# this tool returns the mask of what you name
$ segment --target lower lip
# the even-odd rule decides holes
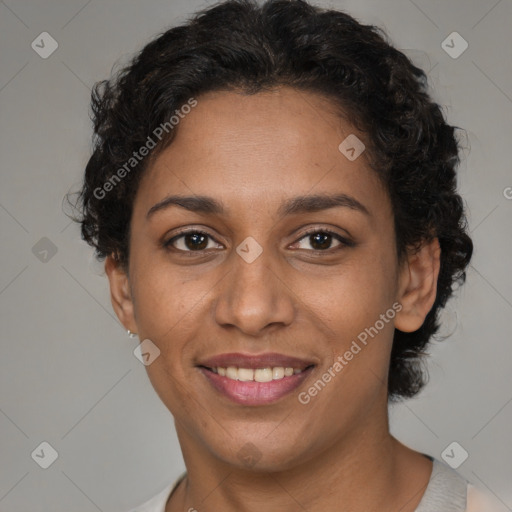
[[[215,389],[234,402],[243,405],[248,405],[252,406],[269,404],[274,402],[294,391],[307,377],[314,367],[309,367],[300,373],[267,382],[245,381],[240,381],[227,378],[205,368],[201,367],[199,369]]]

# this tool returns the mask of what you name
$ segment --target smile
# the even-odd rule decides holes
[[[276,402],[295,391],[309,375],[319,361],[276,353],[249,354],[245,353],[223,353],[201,360],[196,366],[206,379],[207,384],[219,398],[223,398],[241,405],[251,406],[266,405]]]
[[[288,368],[288,374],[292,370],[290,375],[286,375],[261,382],[255,379],[260,375],[264,375],[263,379],[268,379],[277,368],[277,376],[284,372],[287,368],[279,367],[274,368],[250,369],[227,367],[225,376],[212,369],[203,367],[199,368],[213,389],[232,402],[242,405],[253,406],[269,405],[290,394],[299,387],[315,366],[310,366],[303,370],[297,369],[297,374],[293,369]],[[231,376],[226,375],[230,368]],[[243,378],[251,380],[240,380],[240,376]],[[238,379],[233,378],[236,372]]]

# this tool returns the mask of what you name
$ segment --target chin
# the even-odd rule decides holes
[[[229,451],[213,449],[217,456],[226,464],[241,470],[245,470],[257,473],[274,473],[289,470],[301,464],[307,458],[304,451],[298,453],[297,448],[300,444],[294,443],[290,443],[290,437],[285,445],[284,441],[277,446],[275,440],[254,439],[249,436],[244,440],[237,441],[236,446],[231,446]]]

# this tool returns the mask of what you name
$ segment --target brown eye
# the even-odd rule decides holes
[[[199,252],[207,249],[223,247],[216,243],[210,246],[210,242],[215,242],[211,236],[206,233],[199,231],[189,231],[176,236],[172,238],[163,245],[167,248],[172,248],[184,252]]]
[[[317,229],[306,233],[297,243],[296,241],[297,248],[318,251],[327,251],[331,249],[341,248],[343,246],[352,246],[351,242],[345,239],[338,234],[327,230],[321,230]],[[333,242],[337,243],[333,246]]]
[[[185,246],[191,250],[201,250],[206,248],[208,244],[208,237],[202,234],[198,233],[194,233],[192,234],[187,234],[183,236]]]
[[[325,233],[317,233],[309,236],[309,241],[312,247],[316,250],[322,250],[329,249],[332,243],[333,239],[332,235]]]

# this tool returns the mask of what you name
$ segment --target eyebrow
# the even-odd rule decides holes
[[[332,195],[305,195],[292,198],[286,201],[278,210],[278,216],[281,218],[288,215],[315,212],[336,207],[346,207],[364,214],[371,217],[369,210],[360,202],[353,197],[343,193]],[[151,207],[147,213],[146,218],[150,218],[155,213],[173,206],[177,206],[192,212],[207,214],[212,214],[221,215],[225,214],[225,209],[222,204],[213,198],[206,196],[190,196],[170,195],[165,198]]]

